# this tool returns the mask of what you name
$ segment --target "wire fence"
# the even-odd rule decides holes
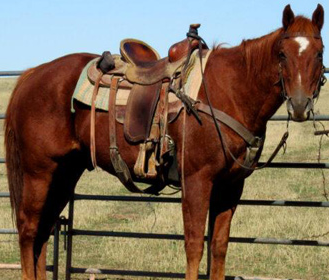
[[[142,271],[106,269],[95,269],[72,266],[73,240],[73,236],[95,236],[125,238],[153,239],[170,240],[184,240],[184,236],[176,234],[160,234],[148,233],[126,232],[102,231],[77,229],[73,227],[74,219],[74,202],[83,200],[104,201],[148,202],[157,203],[181,203],[180,198],[166,197],[150,197],[128,196],[117,196],[95,195],[75,194],[69,205],[68,219],[60,219],[57,223],[54,232],[54,244],[53,265],[47,266],[47,270],[53,272],[53,280],[58,280],[59,240],[59,234],[65,235],[66,245],[66,268],[65,279],[70,280],[72,274],[78,273],[93,274],[102,274],[128,276],[153,277],[166,278],[185,278],[185,273],[173,273],[153,271]],[[329,247],[329,241],[303,240],[280,239],[270,238],[253,238],[231,237],[229,242],[240,243],[289,245],[300,246],[314,246]],[[296,201],[274,200],[241,200],[239,205],[265,206],[282,207],[296,207],[329,208],[329,201]],[[269,165],[268,168],[291,168],[314,169],[329,169],[329,162],[324,163],[274,162]],[[209,239],[206,235],[204,239],[207,244],[208,253],[207,254],[207,273],[199,276],[200,280],[209,278],[210,258]],[[0,71],[0,77],[4,76],[8,77],[21,75],[23,71]],[[20,269],[20,265],[8,264],[0,264],[0,268],[13,269]],[[0,234],[17,234],[17,231],[13,229],[0,229]],[[329,121],[329,115],[317,115],[314,120],[323,121]],[[286,121],[288,116],[274,116],[270,121]],[[261,278],[243,278],[231,276],[227,276],[226,279],[257,279],[261,280]],[[0,193],[0,198],[9,198],[9,193]],[[0,119],[5,119],[5,114],[1,113]],[[0,157],[0,163],[5,163],[4,159]],[[61,225],[68,226],[61,231]],[[329,69],[327,67],[324,73],[329,73]],[[264,164],[260,161],[259,165]]]

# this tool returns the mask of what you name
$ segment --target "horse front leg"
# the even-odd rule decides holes
[[[242,193],[244,182],[244,180],[231,185],[230,184],[224,185],[215,185],[211,197],[209,216],[209,224],[211,243],[211,261],[210,280],[225,280],[225,260],[228,246],[231,222]]]
[[[191,176],[185,179],[185,183],[182,200],[182,205],[184,225],[185,243],[185,248],[187,260],[186,274],[185,279],[188,280],[198,280],[199,265],[202,257],[204,245],[204,237],[206,220],[209,207],[209,201],[212,184],[211,182],[205,182],[200,176]]]

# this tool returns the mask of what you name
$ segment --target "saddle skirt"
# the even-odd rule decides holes
[[[94,72],[92,68],[96,69],[96,65],[99,57],[92,60],[86,65],[81,73],[72,97],[71,108],[71,112],[75,113],[73,105],[74,100],[78,101],[86,105],[91,106],[94,87],[94,81],[89,76]],[[192,54],[188,66],[182,85],[184,88],[185,94],[194,100],[198,100],[198,93],[200,89],[202,80],[199,55],[199,51],[195,50]],[[127,82],[118,88],[116,99],[116,105],[117,109],[116,114],[116,118],[119,123],[124,123],[124,113],[131,90],[132,86],[129,86],[129,82]],[[109,85],[113,76],[107,76],[106,84],[102,83],[99,88],[96,100],[96,109],[104,111],[109,111],[109,102],[108,104],[110,90]],[[173,93],[169,93],[169,111],[171,114],[178,113],[182,107],[181,101]],[[203,70],[204,70],[211,51],[207,50],[203,50],[202,57]],[[113,55],[116,65],[122,68],[122,63],[118,63],[121,59],[121,55]]]

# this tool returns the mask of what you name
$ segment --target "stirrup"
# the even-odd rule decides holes
[[[155,153],[156,148],[152,142],[146,142],[141,144],[140,143],[140,148],[139,152],[138,157],[134,166],[134,172],[137,177],[147,179],[156,179],[157,175],[157,171],[156,169],[157,163]]]

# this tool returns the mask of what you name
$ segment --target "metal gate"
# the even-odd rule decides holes
[[[122,232],[85,230],[74,228],[74,202],[82,200],[107,201],[147,202],[160,203],[181,203],[180,198],[164,197],[115,196],[93,195],[75,194],[73,199],[69,202],[69,215],[67,219],[60,219],[57,223],[54,232],[54,244],[53,265],[47,266],[47,270],[53,272],[53,280],[58,280],[58,260],[59,238],[60,234],[64,235],[66,240],[66,280],[71,279],[71,275],[75,273],[100,274],[150,277],[173,278],[185,278],[185,273],[173,273],[154,271],[121,270],[109,269],[90,269],[72,266],[72,249],[74,236],[96,236],[126,238],[153,239],[172,240],[184,240],[184,235],[144,233]],[[320,246],[329,247],[329,241],[299,240],[283,239],[230,237],[230,242],[239,243],[268,244],[293,245],[296,246]],[[239,205],[265,206],[282,207],[322,207],[329,208],[329,202],[298,201],[270,200],[241,200]],[[315,169],[329,169],[329,163],[300,163],[296,162],[284,163],[276,162],[270,164],[267,168],[292,168]],[[209,275],[210,259],[209,241],[208,236],[204,236],[207,243],[207,273],[199,276],[200,279],[208,279]],[[0,76],[16,76],[21,74],[21,71],[8,71],[4,72],[0,72]],[[325,121],[329,121],[329,115],[317,115],[314,120]],[[0,234],[17,234],[16,230],[0,229]],[[287,120],[287,116],[275,116],[270,121],[283,121]],[[9,197],[9,193],[0,193],[0,199]],[[226,279],[243,279],[241,278],[232,276],[226,276]],[[0,113],[0,119],[4,119],[5,115]],[[68,226],[63,229],[60,232],[61,225]],[[5,159],[0,159],[0,163],[4,163]],[[329,73],[329,69],[327,67],[325,73]],[[242,278],[244,279],[257,279],[255,278]],[[264,164],[260,162],[259,165]]]

